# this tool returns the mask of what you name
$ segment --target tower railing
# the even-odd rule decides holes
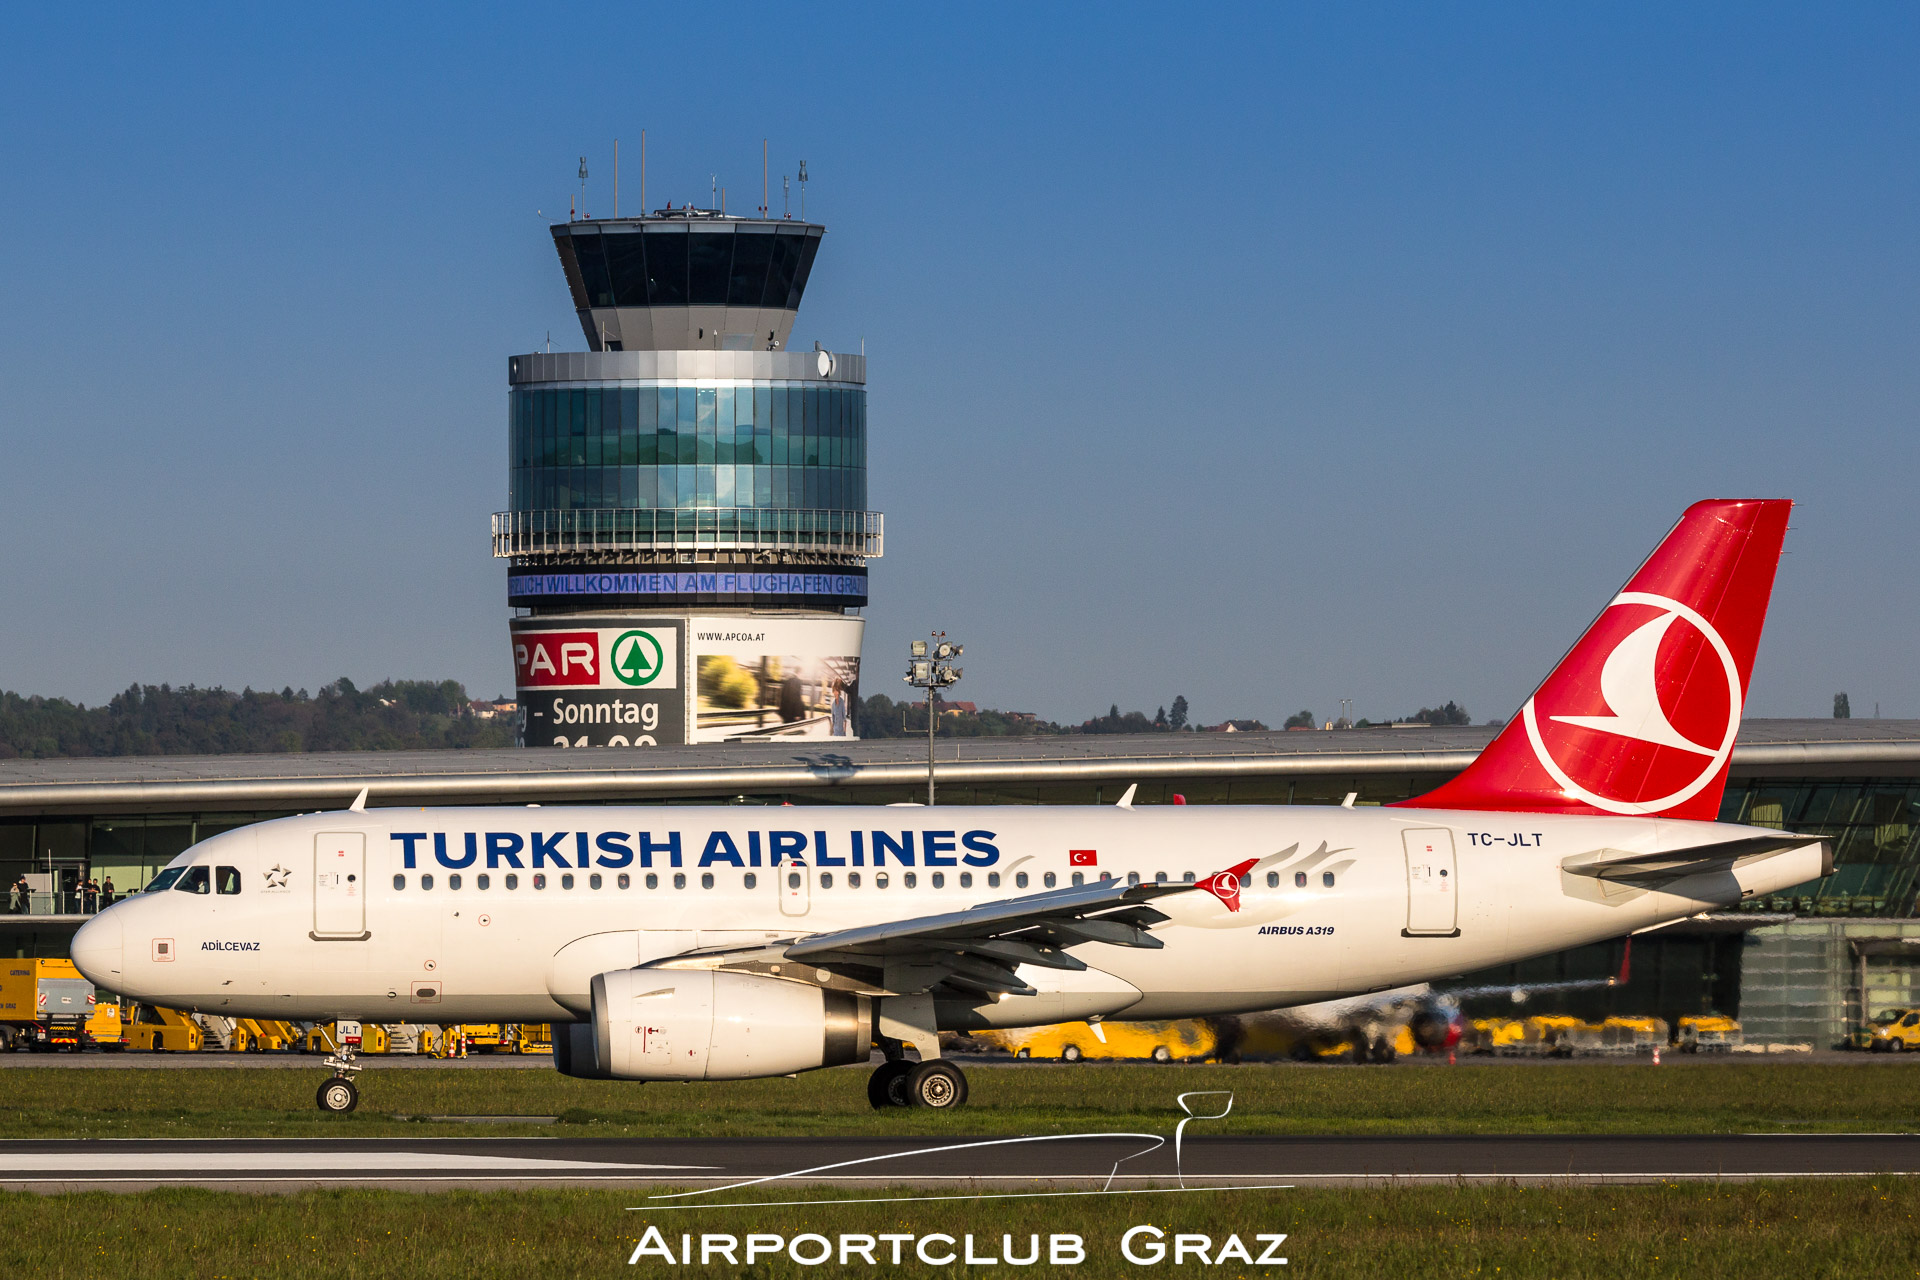
[[[603,553],[709,551],[781,551],[877,558],[883,555],[883,516],[879,512],[734,507],[697,509],[625,508],[552,509],[503,512],[492,514],[492,552],[496,558]]]

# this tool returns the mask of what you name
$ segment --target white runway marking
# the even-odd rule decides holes
[[[423,1151],[332,1151],[200,1152],[119,1150],[111,1151],[6,1152],[4,1177],[16,1174],[50,1175],[88,1173],[202,1173],[315,1170],[373,1173],[448,1171],[502,1175],[533,1172],[697,1170],[714,1166],[633,1163],[477,1155]]]

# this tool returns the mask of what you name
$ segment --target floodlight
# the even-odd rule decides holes
[[[926,657],[928,652],[928,642],[924,640],[913,640],[910,645],[910,656],[917,659]]]

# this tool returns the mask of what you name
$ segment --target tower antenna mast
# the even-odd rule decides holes
[[[800,209],[801,219],[804,223],[806,217],[805,200],[808,177],[805,160],[800,160],[798,167],[798,181],[800,185]]]

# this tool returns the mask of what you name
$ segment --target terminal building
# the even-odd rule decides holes
[[[867,563],[883,554],[882,516],[868,509],[865,355],[787,347],[826,230],[816,223],[669,207],[643,217],[573,220],[550,229],[589,350],[525,354],[509,358],[509,509],[492,516],[493,555],[508,561],[507,592],[523,742],[529,747],[654,746],[767,738],[852,739],[856,724]]]
[[[925,744],[900,739],[821,743],[766,740],[569,754],[537,747],[489,751],[0,761],[0,875],[8,885],[27,874],[34,892],[0,920],[0,955],[59,955],[93,903],[79,888],[89,878],[110,878],[120,893],[137,888],[192,842],[248,822],[346,804],[365,786],[373,805],[579,803],[823,805],[904,803],[925,797]],[[1836,1046],[1873,1013],[1920,1002],[1920,828],[1920,720],[1748,720],[1733,755],[1721,819],[1821,836],[1835,847],[1833,875],[1736,910],[1690,920],[1636,939],[1629,985],[1589,996],[1581,1013],[1729,1013],[1742,1020],[1748,1040]],[[1137,783],[1136,803],[1339,804],[1349,792],[1363,805],[1422,795],[1464,768],[1495,732],[1477,728],[1231,734],[1172,734],[941,740],[939,748],[940,797],[945,804],[1111,804]],[[1605,976],[1619,968],[1619,943],[1570,951],[1447,984]]]

